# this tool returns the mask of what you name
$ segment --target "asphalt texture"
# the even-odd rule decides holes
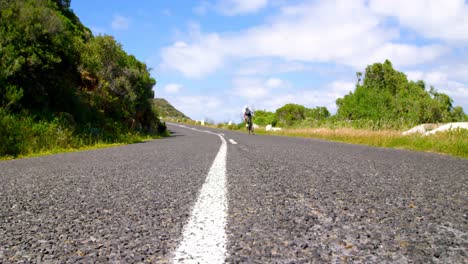
[[[183,227],[189,216],[194,202],[219,147],[217,136],[192,131],[184,129],[183,134],[175,133],[173,137],[120,147],[18,160],[0,162],[0,263],[107,263],[170,262],[172,253],[175,249]]]
[[[226,263],[468,263],[468,160],[435,154],[343,144],[311,139],[254,135],[216,129],[198,128],[224,134],[225,140],[234,139],[238,144],[228,143],[226,166],[228,206]],[[85,263],[102,262],[125,263],[169,263],[190,215],[193,206],[221,143],[218,136],[169,125],[174,137],[137,144],[106,149],[0,162],[0,263]]]

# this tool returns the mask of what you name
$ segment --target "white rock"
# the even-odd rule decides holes
[[[272,131],[281,131],[282,129],[283,128],[277,127],[272,127]]]
[[[434,134],[438,132],[450,130],[457,129],[457,128],[464,129],[468,129],[468,122],[456,122],[454,123],[449,123],[441,126],[433,130],[424,133],[424,135],[430,135]]]
[[[402,133],[403,135],[407,135],[417,133],[423,134],[432,129],[436,128],[438,126],[434,124],[422,124],[412,128],[409,130]]]
[[[267,131],[271,131],[272,129],[272,125],[270,124],[266,126],[265,130]]]

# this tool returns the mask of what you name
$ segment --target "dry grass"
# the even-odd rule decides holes
[[[263,133],[274,134],[278,135],[291,136],[308,137],[325,139],[338,141],[343,142],[350,142],[359,144],[384,145],[390,140],[401,137],[401,132],[393,130],[383,130],[377,131],[361,129],[343,128],[334,129],[328,128],[298,128],[296,129],[284,129],[280,131],[272,132],[267,132],[263,130],[258,130],[258,132]]]
[[[397,148],[447,154],[460,157],[468,158],[468,130],[457,130],[435,134],[430,136],[424,136],[417,134],[407,136],[401,135],[402,131],[392,130],[381,130],[377,131],[373,130],[346,128],[339,128],[335,129],[327,128],[295,128],[293,129],[284,129],[280,131],[272,132],[267,132],[263,129],[258,129],[256,133],[264,134],[288,136],[315,138],[347,143],[362,144],[371,146]]]
[[[283,130],[273,132],[271,131],[267,132],[263,127],[255,130],[256,134],[263,134],[283,136],[289,136],[321,139],[354,144],[359,144],[380,147],[396,148],[403,149],[430,152],[442,154],[446,154],[459,157],[468,158],[468,129],[457,130],[439,133],[429,136],[423,136],[419,134],[415,134],[406,136],[402,135],[403,131],[395,130],[382,130],[360,129],[346,127],[342,128],[333,128],[322,127],[318,128],[283,128]],[[229,128],[225,125],[204,125],[207,127],[213,127],[225,129],[232,129],[247,133],[247,130],[243,127],[240,129],[234,126]]]

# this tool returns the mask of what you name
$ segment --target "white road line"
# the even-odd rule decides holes
[[[198,198],[194,207],[188,223],[184,228],[182,240],[175,252],[173,262],[178,263],[224,263],[226,256],[226,233],[225,229],[228,209],[227,203],[226,176],[226,164],[227,144],[225,140],[221,135],[208,131],[199,131],[214,134],[219,136],[222,142],[217,155],[210,169],[207,177],[202,187]]]
[[[236,144],[238,143],[232,139],[229,139],[229,142],[235,145]]]

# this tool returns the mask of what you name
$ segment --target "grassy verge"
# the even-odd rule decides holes
[[[370,146],[395,148],[431,152],[461,157],[468,158],[468,130],[456,130],[438,133],[428,136],[424,136],[417,134],[402,136],[401,131],[387,130],[376,131],[361,129],[341,128],[337,129],[323,128],[298,128],[296,129],[284,129],[280,131],[272,132],[268,132],[263,129],[257,129],[256,133],[263,134],[316,138],[347,143],[368,145]]]
[[[31,150],[25,154],[21,154],[17,156],[10,155],[0,156],[0,160],[8,160],[26,158],[42,156],[64,153],[84,151],[98,149],[107,148],[126,145],[128,144],[145,142],[150,140],[162,138],[162,136],[140,135],[134,135],[127,140],[120,142],[107,142],[101,141],[90,144],[84,144],[68,146],[64,147],[58,145],[54,147],[44,148],[37,150]]]
[[[108,119],[93,124],[89,123],[85,124],[77,125],[72,117],[65,115],[58,115],[50,119],[43,119],[35,118],[27,113],[21,113],[11,114],[0,107],[0,160],[38,156],[59,153],[101,148],[127,144],[135,143],[162,137],[169,135],[164,124],[159,123],[149,131],[130,129],[122,122],[118,122],[114,120]]]
[[[257,134],[314,138],[346,143],[367,145],[369,146],[393,148],[429,152],[449,155],[464,158],[468,158],[468,130],[459,129],[445,132],[441,132],[428,136],[424,136],[417,134],[404,136],[400,130],[387,130],[363,129],[344,127],[338,127],[332,128],[328,127],[312,128],[284,128],[280,131],[271,132],[267,131],[263,128],[256,129]],[[220,124],[216,125],[206,125],[212,127],[247,132],[245,128],[241,125],[233,125]],[[194,121],[185,123],[195,125]]]

